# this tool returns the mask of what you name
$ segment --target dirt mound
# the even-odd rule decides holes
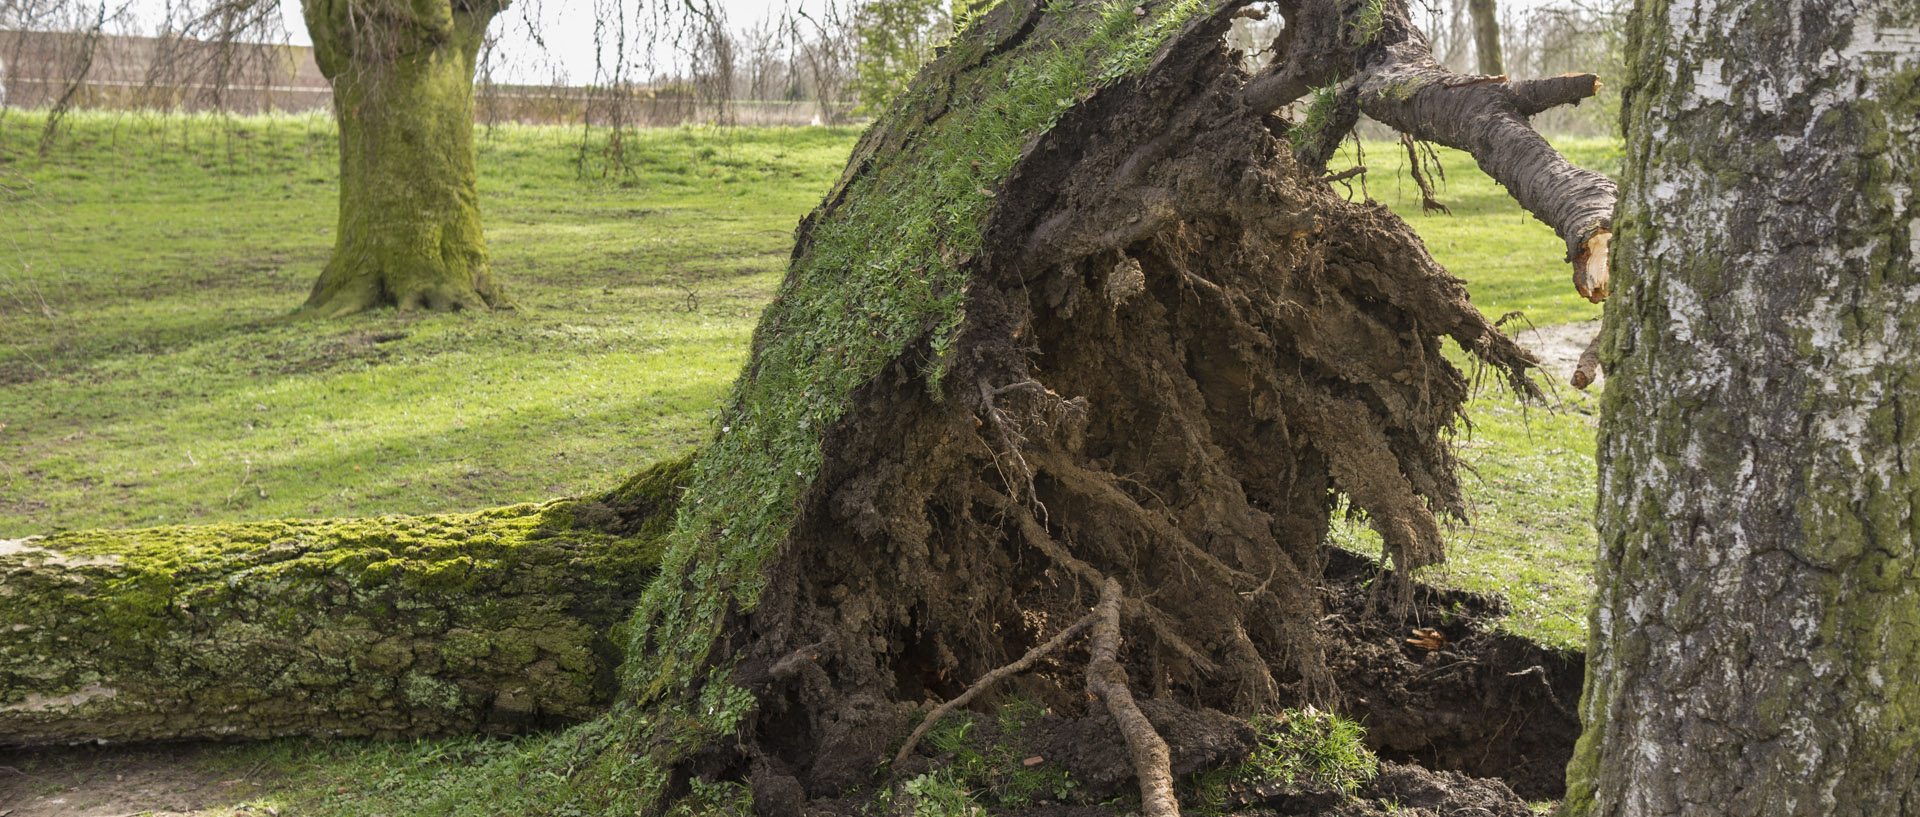
[[[1414,610],[1405,618],[1380,614],[1378,594],[1364,586],[1374,571],[1363,558],[1337,551],[1329,562],[1327,633],[1339,646],[1329,649],[1329,663],[1348,697],[1342,711],[1367,725],[1369,745],[1384,757],[1503,781],[1528,799],[1557,799],[1564,792],[1564,771],[1580,729],[1576,711],[1584,675],[1582,654],[1548,649],[1525,639],[1488,629],[1485,621],[1503,612],[1497,599],[1416,585]],[[1412,628],[1438,630],[1445,645],[1433,650],[1409,642]]]
[[[1406,617],[1388,614],[1376,589],[1391,581],[1369,561],[1342,550],[1327,553],[1326,653],[1346,697],[1345,714],[1366,724],[1365,744],[1384,758],[1377,775],[1350,793],[1305,781],[1226,785],[1209,804],[1211,811],[1253,815],[1532,814],[1526,800],[1557,799],[1579,726],[1566,707],[1578,694],[1583,660],[1577,653],[1559,653],[1486,627],[1501,612],[1499,600],[1415,585],[1413,613]],[[997,813],[1024,815],[1114,814],[1113,809],[1089,806],[1133,793],[1135,770],[1122,750],[1124,738],[1114,719],[1097,705],[1063,711],[1030,709],[1031,718],[1021,721],[1019,697],[1002,696],[944,722],[945,742],[925,745],[892,771],[893,781],[939,772],[957,776]],[[1249,756],[1258,738],[1247,722],[1212,709],[1150,699],[1140,706],[1170,747],[1171,766],[1183,798],[1189,798]],[[1407,642],[1409,627],[1422,623],[1443,634],[1445,645],[1433,651]],[[1066,671],[1086,660],[1084,649],[1063,653],[1057,666]],[[1054,792],[1048,782],[1071,780],[1068,791]],[[837,813],[829,802],[812,804],[819,813]],[[872,803],[869,795],[846,800],[839,805]],[[1014,809],[1004,804],[1030,799],[1039,802]]]

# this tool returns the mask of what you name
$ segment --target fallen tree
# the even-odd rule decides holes
[[[1567,240],[1578,284],[1593,293],[1612,186],[1567,164],[1526,126],[1527,113],[1597,91],[1592,78],[1535,83],[1452,76],[1434,64],[1401,1],[1277,3],[1286,23],[1273,70],[1250,78],[1220,44],[1242,2],[1007,2],[978,19],[863,136],[834,192],[800,225],[790,271],[756,331],[751,359],[711,441],[694,461],[654,578],[625,628],[626,654],[613,711],[538,747],[525,763],[551,770],[467,781],[507,810],[568,804],[583,812],[660,812],[681,799],[748,794],[764,813],[785,813],[926,767],[923,755],[875,775],[934,700],[1021,697],[1108,731],[1107,752],[1131,745],[1145,803],[1164,813],[1172,772],[1231,758],[1246,717],[1286,705],[1346,703],[1321,639],[1322,544],[1341,496],[1380,533],[1398,578],[1381,602],[1404,609],[1412,596],[1406,572],[1443,559],[1440,517],[1464,514],[1448,439],[1470,383],[1441,351],[1448,338],[1529,395],[1531,359],[1477,311],[1404,222],[1377,205],[1347,202],[1324,181],[1326,159],[1363,110],[1420,138],[1458,143]],[[1311,93],[1314,100],[1296,122],[1281,110]]]
[[[621,621],[658,561],[659,543],[686,461],[656,465],[608,496],[439,516],[275,522],[84,532],[0,543],[0,746],[196,738],[253,739],[297,734],[396,737],[478,731],[501,732],[576,722],[598,715],[611,701],[619,652],[609,629]]]

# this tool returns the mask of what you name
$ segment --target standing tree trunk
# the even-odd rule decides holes
[[[507,4],[504,0],[314,0],[303,5],[319,68],[333,85],[335,114],[340,128],[340,202],[335,248],[305,306],[329,317],[390,305],[405,309],[449,310],[511,306],[491,275],[480,222],[473,142],[472,86],[477,52],[490,19]]]
[[[1643,0],[1636,11],[1626,103],[1627,167],[1614,272],[1625,285],[1609,307],[1603,354],[1609,363],[1599,453],[1600,596],[1593,617],[1581,741],[1569,773],[1568,813],[1574,815],[1920,815],[1920,577],[1913,507],[1920,490],[1920,424],[1905,415],[1920,403],[1920,215],[1912,192],[1920,187],[1920,12],[1906,0],[1754,2],[1702,6]]]
[[[1501,44],[1499,22],[1495,0],[1469,0],[1468,6],[1474,31],[1474,37],[1477,59],[1477,69],[1481,75],[1496,76],[1505,74]]]

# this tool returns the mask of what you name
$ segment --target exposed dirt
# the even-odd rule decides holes
[[[1516,342],[1540,358],[1540,370],[1562,385],[1568,382],[1587,344],[1600,332],[1601,326],[1599,320],[1594,320],[1536,328],[1528,328],[1517,331],[1514,336]],[[1604,381],[1604,373],[1596,373],[1596,378],[1589,390],[1597,389]]]
[[[1576,711],[1585,670],[1582,654],[1548,649],[1524,639],[1485,628],[1485,620],[1502,612],[1499,601],[1468,593],[1416,586],[1414,612],[1407,619],[1380,614],[1377,593],[1363,586],[1374,570],[1358,557],[1338,551],[1330,560],[1327,575],[1327,630],[1338,646],[1329,649],[1329,661],[1348,696],[1342,710],[1367,725],[1369,746],[1386,758],[1414,762],[1431,769],[1458,770],[1480,778],[1499,778],[1528,799],[1558,799],[1564,791],[1564,771],[1580,729]],[[1444,636],[1444,646],[1434,651],[1409,643],[1412,628],[1436,629]]]
[[[1257,815],[1531,815],[1526,800],[1557,799],[1563,788],[1562,774],[1579,730],[1569,706],[1578,698],[1582,656],[1549,651],[1524,640],[1487,630],[1486,621],[1502,612],[1499,600],[1416,585],[1414,612],[1407,618],[1387,614],[1376,591],[1385,577],[1368,561],[1344,551],[1327,553],[1327,660],[1348,696],[1345,713],[1367,724],[1367,744],[1385,759],[1376,778],[1350,797],[1335,791],[1277,785],[1231,787],[1227,804],[1234,813]],[[1113,718],[1097,705],[1050,711],[1031,723],[1004,730],[988,705],[960,716],[970,720],[963,746],[976,758],[1028,759],[1043,771],[1057,768],[1071,775],[1074,800],[1098,803],[1133,792],[1133,772]],[[1182,779],[1241,760],[1253,748],[1254,735],[1245,722],[1209,708],[1191,708],[1162,700],[1147,700],[1140,705],[1169,746],[1175,778]],[[905,779],[956,763],[958,751],[924,744],[895,774]],[[1113,815],[1112,809],[1051,803],[1043,791],[1034,806],[995,812],[1025,815]],[[851,814],[872,803],[871,795],[811,802],[811,814]],[[1428,626],[1445,634],[1447,645],[1432,651],[1406,643],[1410,626]],[[984,796],[992,798],[1006,781],[1006,770],[994,768],[985,775]],[[1084,648],[1061,655],[1058,670],[1069,674],[1086,658]]]
[[[207,760],[208,746],[180,744],[148,747],[85,747],[0,750],[0,817],[120,817],[137,813],[157,817],[183,817],[214,809],[236,809],[260,794],[271,780],[264,777],[265,769],[234,769]],[[274,812],[258,811],[263,817]]]

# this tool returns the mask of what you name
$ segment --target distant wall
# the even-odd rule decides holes
[[[313,110],[331,106],[331,89],[314,62],[310,47],[240,43],[225,46],[183,39],[101,35],[88,55],[87,34],[72,32],[0,31],[0,103],[17,108],[51,107],[72,87],[74,108],[224,110],[240,113]]]
[[[73,88],[72,108],[122,110],[228,111],[241,114],[329,110],[333,92],[306,46],[254,44],[221,45],[180,39],[103,35],[93,44],[90,60],[84,33],[0,30],[0,105],[17,108],[47,108]],[[582,87],[481,84],[476,87],[475,121],[493,123],[628,125],[649,127],[724,120],[743,125],[799,125],[831,123],[844,104],[827,111],[817,101],[732,101],[722,108],[689,95],[637,89],[622,95],[596,94]]]

